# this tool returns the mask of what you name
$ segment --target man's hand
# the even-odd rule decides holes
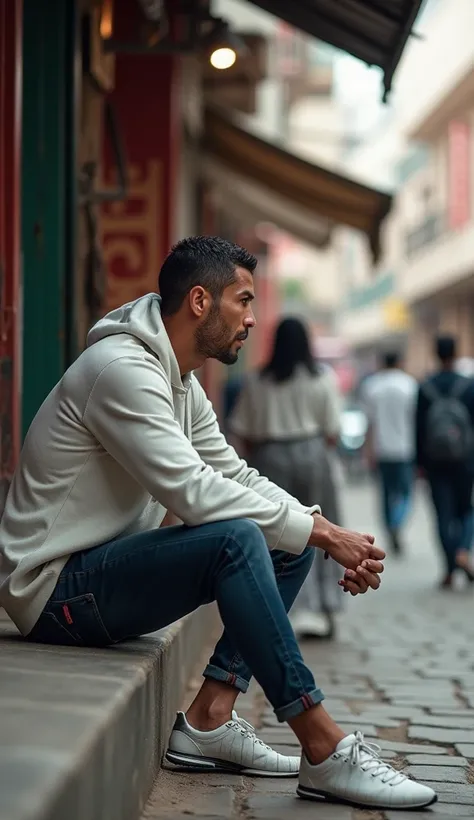
[[[359,567],[365,570],[372,568],[363,566],[363,562],[370,560],[380,563],[385,557],[385,552],[374,544],[374,535],[362,534],[351,531],[333,524],[319,514],[313,514],[314,524],[308,543],[311,546],[315,546],[324,550],[338,563],[343,567],[357,572]],[[383,571],[383,564],[380,570],[375,569],[375,573]],[[364,574],[358,573],[364,579]]]
[[[381,582],[380,575],[384,569],[382,562],[370,559],[365,561],[355,570],[346,570],[343,579],[338,582],[345,592],[350,592],[352,596],[360,594],[365,594],[370,587],[375,590],[379,588]]]

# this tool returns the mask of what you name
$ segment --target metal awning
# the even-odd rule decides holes
[[[384,101],[391,88],[393,76],[420,8],[424,0],[290,0],[251,0],[257,5],[296,28],[349,53],[370,65],[380,66],[384,74]]]
[[[329,224],[341,224],[360,230],[368,236],[374,261],[378,259],[380,252],[380,227],[392,204],[391,196],[306,161],[259,137],[240,127],[223,113],[208,108],[205,113],[205,124],[202,148],[205,156],[229,171],[228,197],[232,199],[232,175],[238,174],[264,190],[268,203],[275,194],[275,204],[266,219],[273,219],[282,227],[317,245],[324,245],[322,227],[324,219]],[[276,202],[285,203],[287,212],[287,223],[292,222],[294,227],[285,226],[271,213],[276,213]],[[298,211],[305,214],[304,226],[305,236],[297,231]],[[313,241],[308,225],[308,218],[314,220]],[[280,212],[284,218],[285,208],[280,208]]]

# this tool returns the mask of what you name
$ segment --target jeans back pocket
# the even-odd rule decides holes
[[[85,594],[64,600],[56,600],[48,602],[38,621],[29,636],[31,640],[52,644],[103,647],[109,645],[113,642],[101,618],[94,595],[90,592]]]

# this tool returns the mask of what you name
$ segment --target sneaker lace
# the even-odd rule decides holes
[[[398,785],[408,778],[405,775],[380,759],[381,747],[376,744],[370,743],[365,740],[362,733],[359,731],[355,733],[355,741],[351,749],[349,757],[350,762],[354,765],[359,765],[362,770],[370,772],[373,777],[380,777],[384,784]]]
[[[250,723],[239,717],[237,717],[229,721],[227,725],[235,731],[239,731],[244,736],[253,740],[253,742],[260,745],[269,751],[272,751],[270,747],[257,737],[254,727]]]

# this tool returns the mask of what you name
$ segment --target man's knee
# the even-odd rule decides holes
[[[259,526],[252,520],[245,518],[230,520],[226,527],[228,543],[233,545],[233,551],[236,551],[248,561],[260,557],[261,560],[268,561],[271,565],[270,553],[263,533]]]
[[[235,519],[229,522],[229,535],[243,543],[248,543],[258,545],[266,545],[265,538],[261,529],[253,520],[246,518],[242,518],[238,519]]]

